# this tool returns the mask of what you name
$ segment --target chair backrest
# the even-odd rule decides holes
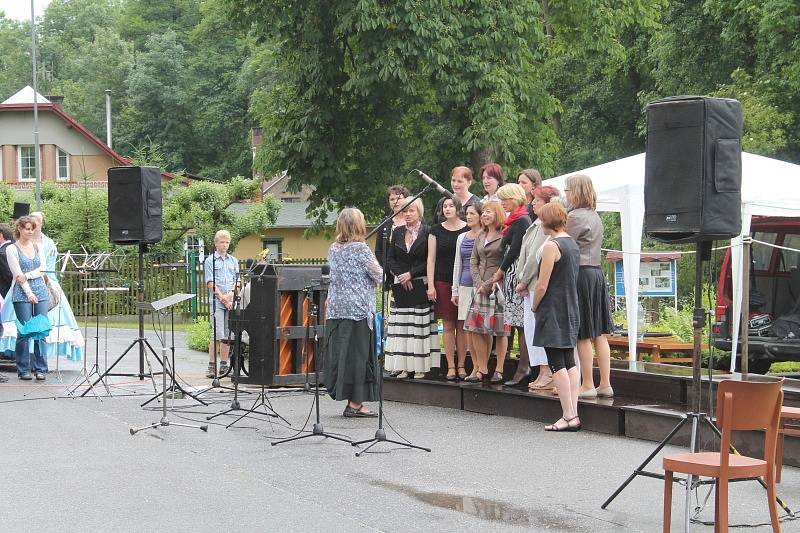
[[[730,443],[730,431],[766,430],[765,441],[765,457],[770,463],[774,458],[774,450],[781,407],[783,402],[782,379],[769,382],[755,382],[728,380],[724,380],[719,383],[717,396],[718,406],[717,422],[723,434],[721,451],[725,454]]]

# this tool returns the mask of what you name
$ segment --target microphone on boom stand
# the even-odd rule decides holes
[[[439,193],[449,198],[449,199],[453,199],[454,197],[453,193],[440,184],[436,181],[431,178],[426,174],[420,170],[414,169],[424,181],[431,185],[435,187]]]

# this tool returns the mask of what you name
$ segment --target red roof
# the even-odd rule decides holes
[[[39,111],[50,111],[63,120],[67,128],[75,129],[94,144],[120,166],[133,166],[131,160],[117,153],[85,127],[68,114],[59,106],[52,103],[38,103],[37,107]],[[17,111],[33,111],[33,103],[15,103],[13,104],[0,104],[0,112]],[[168,172],[161,172],[162,176],[172,179],[176,175]],[[181,183],[190,183],[191,179],[183,178]]]

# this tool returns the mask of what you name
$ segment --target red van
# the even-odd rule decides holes
[[[749,371],[759,373],[766,373],[773,362],[790,361],[800,361],[800,336],[793,331],[800,331],[800,274],[800,253],[754,243],[751,248]],[[714,344],[718,349],[731,351],[732,288],[731,252],[729,248],[723,260],[717,290],[717,300],[712,335]],[[772,217],[754,217],[751,224],[752,236],[756,240],[800,250],[800,218]]]

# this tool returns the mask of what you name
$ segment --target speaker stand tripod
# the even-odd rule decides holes
[[[383,426],[384,413],[383,404],[383,371],[385,356],[386,333],[388,329],[388,322],[386,318],[386,301],[388,297],[388,288],[386,283],[382,283],[381,314],[382,318],[381,331],[381,339],[379,353],[374,362],[376,375],[378,380],[378,397],[379,401],[378,418],[378,427],[373,438],[352,442],[353,447],[368,444],[365,448],[356,452],[354,456],[359,457],[380,443],[388,443],[407,448],[431,452],[431,449],[406,442],[389,439]],[[381,237],[383,245],[383,253],[382,264],[386,265],[389,240],[390,222],[394,216],[404,211],[418,198],[431,188],[433,184],[429,184],[402,206],[397,213],[392,213],[387,217],[373,230],[367,235],[367,239],[381,228]]]
[[[693,314],[693,335],[694,347],[693,351],[692,398],[692,411],[685,414],[681,420],[657,446],[653,451],[628,477],[600,507],[604,510],[637,476],[641,476],[664,480],[664,474],[644,470],[647,466],[672,440],[686,423],[691,421],[689,453],[696,453],[698,449],[698,432],[700,424],[705,424],[721,439],[721,432],[708,417],[706,413],[701,412],[701,369],[702,347],[702,332],[706,319],[705,309],[702,308],[702,297],[703,261],[711,259],[711,241],[697,243],[696,253],[695,290],[695,308]],[[688,533],[690,520],[691,492],[700,485],[714,483],[710,481],[695,480],[691,474],[685,478],[685,505],[684,530]],[[790,515],[794,514],[780,498],[776,498],[777,503]],[[755,479],[766,489],[766,483],[760,478]],[[731,445],[731,452],[740,455],[737,450]],[[744,481],[752,478],[748,478],[731,481]],[[709,395],[711,388],[711,382],[709,382]],[[674,481],[680,481],[678,477]]]
[[[159,360],[159,356],[144,336],[144,312],[145,308],[144,295],[144,254],[147,249],[147,244],[141,243],[138,245],[137,282],[137,287],[138,335],[114,362],[103,372],[91,386],[95,386],[109,376],[127,376],[129,377],[138,376],[141,381],[146,377],[155,378],[151,368],[148,375],[144,374],[145,354],[146,347],[165,369],[164,363]],[[136,374],[124,373],[113,373],[111,372],[134,347],[138,347],[139,357],[139,372]],[[85,396],[89,390],[80,395]]]
[[[319,309],[318,305],[309,300],[310,287],[304,290],[308,310],[306,330],[306,335],[304,341],[304,353],[310,338],[312,327],[314,334],[314,371],[315,377],[313,406],[315,409],[315,422],[312,427],[312,432],[272,442],[272,446],[313,437],[319,437],[328,438],[352,444],[352,440],[348,438],[328,433],[325,431],[320,418],[320,406],[319,383],[320,379],[319,370],[319,365],[323,358],[323,353],[326,348],[320,349],[319,333],[317,327],[317,317]],[[303,432],[307,426],[307,422],[300,431]]]

